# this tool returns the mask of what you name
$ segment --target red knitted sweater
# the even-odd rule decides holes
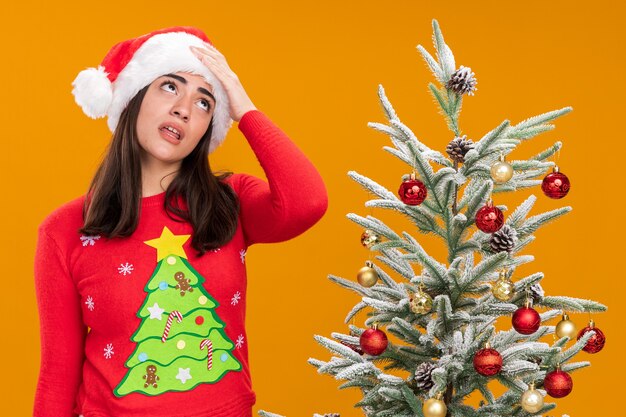
[[[225,180],[237,194],[241,205],[237,230],[232,240],[222,247],[199,257],[191,246],[191,225],[170,220],[163,208],[165,193],[143,198],[138,228],[129,238],[107,239],[103,236],[84,236],[77,231],[82,225],[82,196],[56,209],[40,224],[34,269],[41,333],[41,365],[34,406],[34,417],[69,417],[81,414],[85,417],[189,417],[248,416],[255,401],[248,364],[248,348],[245,325],[246,299],[246,251],[251,244],[286,241],[302,233],[316,223],[327,210],[327,194],[319,173],[292,141],[261,112],[255,110],[245,114],[238,125],[264,169],[268,182],[246,174],[235,174]]]

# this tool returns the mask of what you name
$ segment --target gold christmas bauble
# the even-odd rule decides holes
[[[571,340],[576,337],[577,332],[575,324],[570,320],[568,315],[564,314],[561,321],[556,325],[555,332],[559,338],[565,337],[567,336]]]
[[[497,183],[504,183],[508,181],[512,178],[514,172],[512,166],[506,162],[504,156],[501,156],[499,161],[495,162],[491,167],[490,173],[493,180]]]
[[[528,412],[533,413],[540,411],[543,406],[544,402],[543,397],[539,391],[535,390],[534,386],[535,385],[531,384],[528,390],[523,393],[520,401],[523,409]]]
[[[425,417],[445,417],[447,413],[447,408],[445,403],[441,399],[437,398],[430,398],[424,402],[423,409],[423,413]]]
[[[432,298],[428,294],[423,291],[421,285],[415,294],[411,297],[409,305],[412,312],[416,314],[425,314],[431,311],[433,304]]]
[[[380,238],[376,233],[371,230],[367,229],[361,235],[361,244],[365,247],[369,249],[370,248],[374,245],[380,242]]]
[[[497,300],[504,301],[510,301],[513,297],[515,293],[515,287],[514,283],[507,279],[504,274],[501,274],[500,278],[493,284],[492,289],[492,293]]]
[[[370,287],[376,284],[378,279],[378,275],[376,271],[371,267],[371,264],[367,263],[364,267],[360,269],[357,275],[357,282],[364,287]]]

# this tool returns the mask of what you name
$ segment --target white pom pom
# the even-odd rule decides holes
[[[98,68],[89,68],[81,71],[72,83],[73,88],[72,93],[74,95],[76,103],[81,107],[86,115],[94,119],[106,116],[109,107],[112,101],[113,92],[111,84],[103,67],[99,66]]]

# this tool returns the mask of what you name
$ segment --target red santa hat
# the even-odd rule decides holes
[[[212,118],[213,127],[209,153],[217,148],[223,141],[232,123],[229,113],[229,102],[223,86],[210,70],[192,53],[188,46],[205,47],[205,43],[213,45],[201,30],[191,27],[178,26],[159,30],[128,40],[120,42],[113,46],[97,68],[88,68],[80,72],[72,83],[75,100],[87,116],[95,119],[108,116],[107,124],[110,130],[114,132],[122,112],[134,96],[144,87],[150,84],[157,78],[166,74],[180,71],[200,75],[213,87],[213,94],[216,100],[216,106]]]

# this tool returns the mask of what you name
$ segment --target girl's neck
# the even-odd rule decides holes
[[[175,177],[180,165],[180,161],[178,164],[166,165],[162,163],[156,164],[142,164],[142,197],[147,197],[162,193],[166,190]]]

